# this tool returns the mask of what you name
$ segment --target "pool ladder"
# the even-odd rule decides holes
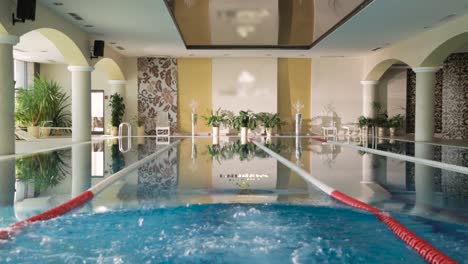
[[[131,126],[129,123],[125,122],[124,122],[119,125],[118,135],[119,141],[119,151],[123,153],[125,153],[131,150]],[[127,126],[127,149],[124,149],[123,142],[123,127],[126,126]]]

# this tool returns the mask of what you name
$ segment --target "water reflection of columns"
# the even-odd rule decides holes
[[[369,153],[365,153],[362,158],[362,177],[361,181],[362,187],[362,195],[359,199],[366,202],[374,202],[386,199],[390,196],[390,193],[383,187],[380,185],[386,183],[387,167],[387,162],[386,157],[381,156]]]
[[[0,206],[8,206],[13,205],[15,192],[15,159],[9,159],[0,162]]]
[[[75,197],[84,191],[91,187],[91,144],[83,144],[81,145],[76,145],[72,147],[72,192],[71,196]]]
[[[434,175],[434,168],[432,167],[415,163],[415,188],[416,196],[415,207],[418,209],[424,209],[433,204],[435,196]],[[434,155],[434,151],[433,146],[429,145],[430,144],[415,143],[415,157],[422,159],[432,160]]]

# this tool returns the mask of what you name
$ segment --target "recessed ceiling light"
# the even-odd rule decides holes
[[[91,28],[94,26],[92,25],[87,24],[89,25],[84,25],[84,27]]]
[[[39,52],[45,53],[49,51],[46,50],[42,50]]]
[[[81,20],[79,21],[83,20],[83,18],[77,14],[72,12],[67,13],[76,20]]]
[[[64,4],[60,2],[53,2],[53,5],[57,6],[61,6]]]

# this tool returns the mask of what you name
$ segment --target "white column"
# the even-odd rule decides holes
[[[14,112],[15,104],[14,78],[13,55],[13,46],[20,41],[18,37],[11,35],[0,35],[0,118],[2,126],[0,130],[0,155],[15,154],[15,138],[14,134],[15,126]]]
[[[435,92],[435,74],[441,67],[421,67],[419,68],[414,68],[413,70],[416,74],[416,92],[415,115],[415,141],[430,141],[433,139],[435,122],[434,121]]]
[[[109,80],[108,82],[111,88],[111,95],[117,93],[125,99],[125,94],[126,80]]]
[[[91,73],[95,68],[88,66],[69,66],[68,69],[72,75],[72,142],[83,142],[91,140]]]
[[[377,89],[378,81],[371,81],[365,80],[367,81],[360,81],[363,86],[363,115],[366,117],[375,117],[375,111],[373,105],[373,103],[377,101],[378,100],[377,95]]]

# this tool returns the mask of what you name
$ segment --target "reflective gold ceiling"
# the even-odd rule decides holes
[[[373,0],[165,0],[166,5],[174,20],[185,44],[188,49],[261,49],[265,48],[296,49],[309,49],[369,4]]]

